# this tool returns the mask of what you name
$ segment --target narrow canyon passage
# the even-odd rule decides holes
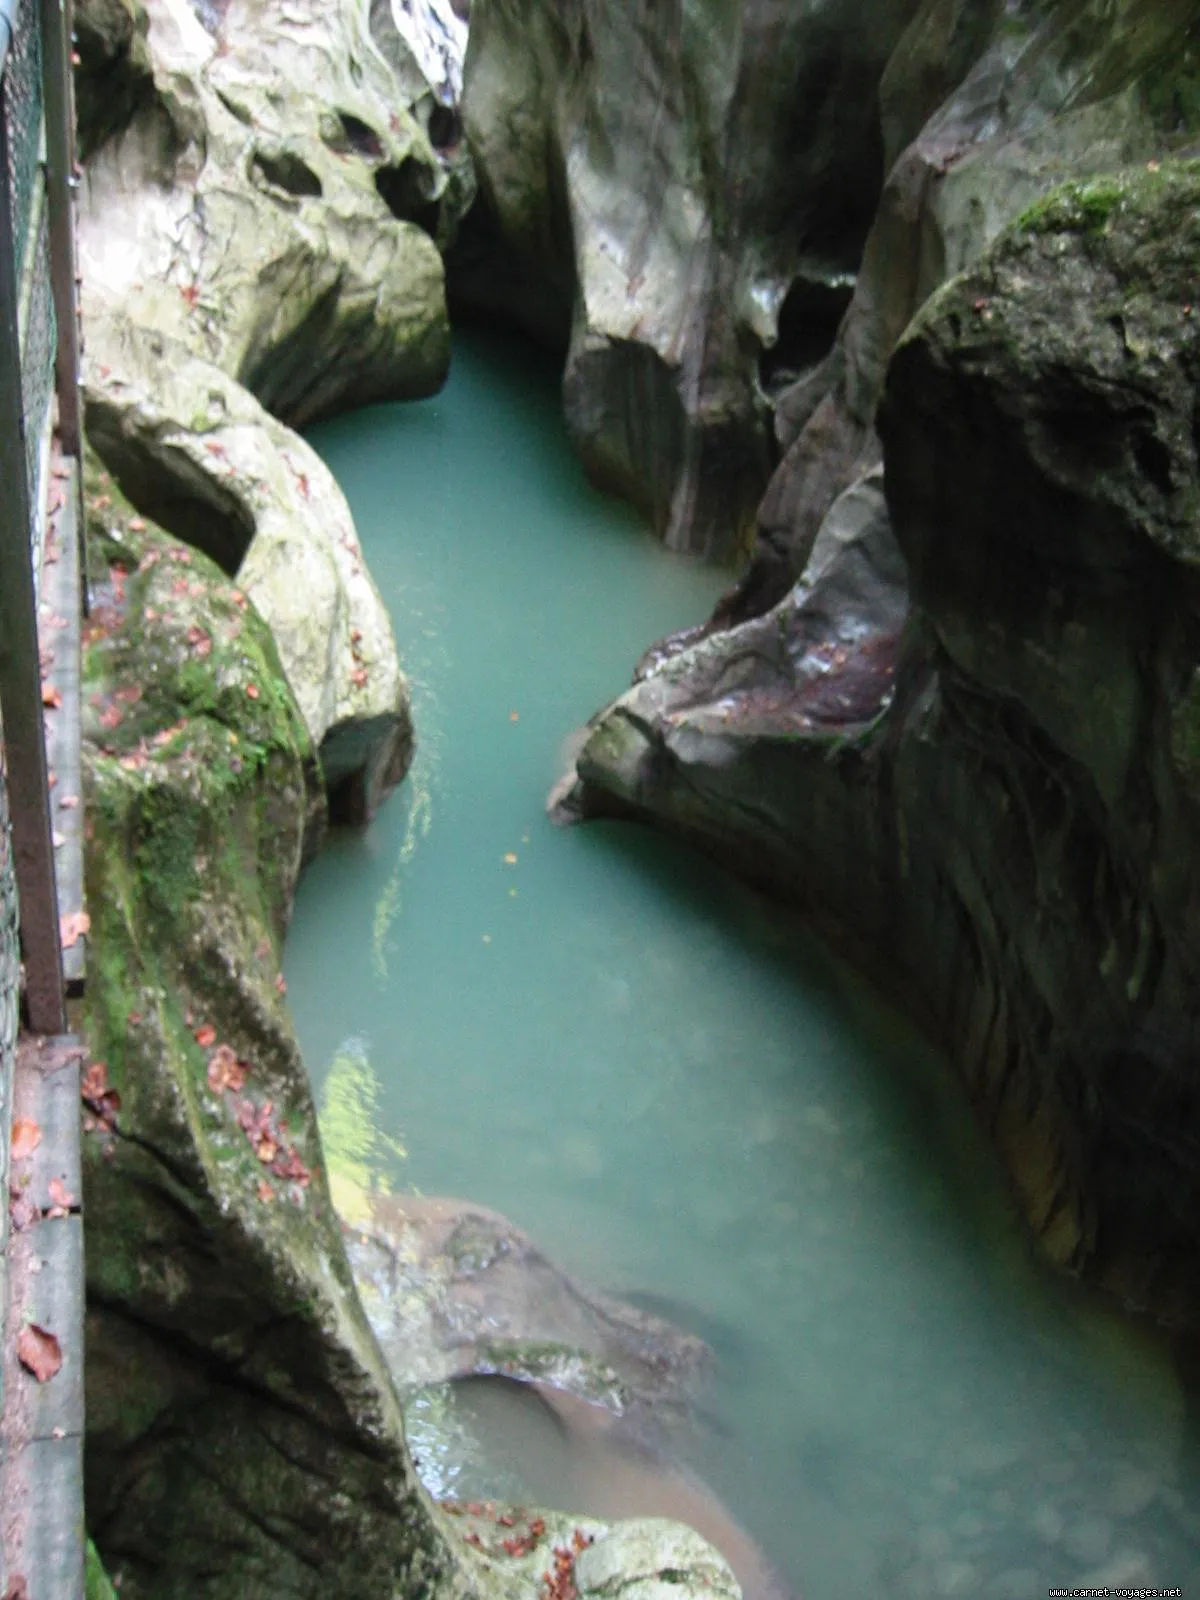
[[[624,683],[640,651],[665,632],[703,617],[728,577],[666,556],[623,508],[589,490],[561,429],[555,371],[522,344],[460,332],[449,387],[433,400],[344,416],[311,435],[345,490],[413,683],[419,748],[412,775],[363,834],[336,833],[302,882],[286,953],[289,996],[319,1101],[335,1103],[341,1076],[372,1073],[379,1133],[366,1162],[381,1185],[470,1198],[506,1213],[569,1273],[669,1316],[711,1343],[717,1370],[692,1429],[673,1446],[806,1600],[882,1595],[1043,1596],[1048,1586],[1090,1582],[1200,1585],[1200,1466],[1194,1413],[1166,1345],[1032,1266],[988,1151],[940,1061],[807,937],[796,920],[677,844],[617,823],[557,831],[542,812],[567,736]],[[603,1492],[567,1459],[546,1467],[522,1406],[462,1397],[459,1427],[436,1429],[427,1403],[413,1418],[434,1491],[551,1500]]]

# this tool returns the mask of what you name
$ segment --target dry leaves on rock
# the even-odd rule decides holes
[[[61,1348],[58,1340],[52,1333],[36,1324],[26,1324],[17,1339],[17,1356],[21,1364],[41,1383],[49,1382],[61,1369],[63,1360]]]
[[[227,1044],[220,1044],[209,1059],[207,1078],[210,1089],[215,1093],[220,1094],[226,1091],[240,1092],[244,1086],[248,1069],[245,1063],[240,1062],[232,1048]]]
[[[41,1143],[43,1135],[39,1124],[31,1119],[17,1118],[12,1122],[10,1153],[12,1160],[22,1160],[32,1155]]]
[[[63,949],[70,949],[77,943],[79,938],[90,931],[90,917],[85,911],[64,913],[60,918],[60,942]]]

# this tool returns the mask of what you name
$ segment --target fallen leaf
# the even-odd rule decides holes
[[[278,1146],[268,1133],[263,1132],[255,1146],[255,1154],[260,1162],[268,1164],[275,1160],[278,1152]]]
[[[128,526],[131,531],[140,532],[146,530],[146,523],[141,517],[135,517],[130,519]]]
[[[48,1187],[49,1198],[53,1209],[59,1211],[64,1215],[78,1204],[77,1198],[70,1192],[59,1178],[55,1177],[50,1179]]]
[[[37,1325],[30,1323],[23,1328],[17,1340],[17,1355],[20,1362],[40,1383],[45,1383],[54,1377],[62,1367],[62,1354],[59,1342],[53,1334]]]
[[[517,723],[519,720],[519,713],[515,710],[510,712],[509,719],[511,723]]]
[[[505,863],[511,865],[518,863],[518,857],[516,853],[510,851],[505,854],[504,859]]]
[[[62,693],[57,687],[51,684],[44,684],[42,690],[42,702],[44,706],[54,710],[62,705]]]
[[[287,994],[287,984],[281,973],[275,980],[275,985],[277,992],[281,995]]]
[[[107,1068],[103,1060],[89,1064],[84,1073],[81,1082],[81,1091],[83,1099],[89,1103],[99,1101],[108,1089]]]
[[[209,1062],[207,1073],[208,1085],[213,1092],[219,1094],[227,1091],[240,1092],[245,1085],[246,1073],[245,1065],[239,1062],[233,1049],[227,1044],[221,1044],[214,1052]]]
[[[66,913],[60,917],[60,941],[63,949],[72,948],[81,936],[87,934],[90,929],[90,916],[84,911]]]
[[[368,680],[368,674],[365,668],[360,667],[351,672],[350,677],[351,683],[356,687],[361,687],[365,686]]]
[[[264,1203],[269,1203],[275,1199],[275,1190],[264,1178],[258,1182],[257,1191],[259,1200]]]
[[[59,798],[58,804],[60,809],[69,810],[78,807],[79,803],[79,796],[74,794],[70,795],[65,794]]]
[[[194,654],[201,659],[205,659],[210,655],[212,648],[212,640],[206,630],[197,624],[194,624],[187,629],[186,639]]]
[[[108,730],[112,730],[119,726],[122,720],[122,713],[116,705],[110,705],[100,713],[98,720],[101,726]]]
[[[10,1153],[13,1160],[22,1160],[30,1157],[42,1142],[42,1130],[37,1122],[27,1118],[16,1118],[12,1124]]]
[[[29,1593],[26,1580],[23,1575],[16,1574],[11,1578],[3,1596],[3,1600],[29,1600]]]
[[[246,695],[253,700],[257,700],[260,696],[260,692],[256,684],[251,683],[246,686]]]
[[[206,1023],[195,1030],[194,1036],[198,1044],[203,1048],[208,1048],[216,1042],[216,1030],[212,1024]]]

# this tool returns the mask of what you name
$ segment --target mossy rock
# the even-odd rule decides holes
[[[408,1461],[396,1395],[356,1297],[328,1194],[310,1091],[283,998],[278,954],[300,864],[319,827],[323,803],[314,753],[265,623],[215,564],[134,515],[111,481],[92,466],[87,481],[94,603],[85,631],[84,681],[87,892],[93,931],[85,1030],[91,1051],[84,1157],[88,1277],[88,1510],[93,1535],[125,1597],[306,1596],[456,1592],[461,1577]]]

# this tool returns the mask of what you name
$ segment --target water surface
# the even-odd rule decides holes
[[[363,1176],[429,1194],[464,1195],[508,1214],[569,1272],[677,1318],[712,1343],[718,1372],[693,1432],[677,1446],[806,1600],[888,1596],[1042,1597],[1051,1584],[1150,1582],[1200,1590],[1197,1457],[1183,1392],[1166,1348],[1031,1265],[993,1163],[941,1062],[808,938],[794,919],[682,847],[620,823],[559,832],[542,815],[564,738],[621,685],[648,642],[705,614],[727,579],[664,554],[624,508],[590,491],[563,438],[555,377],[523,345],[459,335],[449,388],[427,403],[374,408],[323,426],[311,437],[344,486],[413,683],[419,750],[412,777],[365,834],[337,834],[301,884],[285,968],[301,1042],[333,1127],[341,1085],[373,1071],[377,1140],[357,1152]],[[435,1484],[469,1494],[593,1492],[541,1456],[528,1421],[466,1396],[424,1401],[411,1418]]]

